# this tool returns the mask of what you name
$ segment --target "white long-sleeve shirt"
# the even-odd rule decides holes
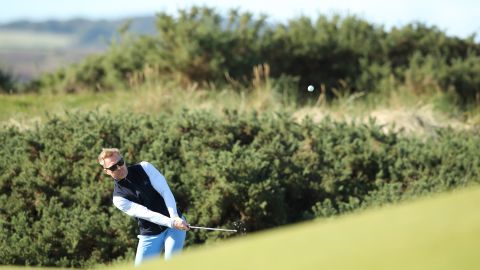
[[[162,226],[173,228],[173,219],[178,216],[175,199],[168,185],[164,176],[151,164],[143,160],[140,164],[148,176],[153,187],[163,198],[167,207],[170,217],[161,214],[150,210],[144,206],[119,196],[113,196],[113,203],[116,207],[130,216],[143,219]]]

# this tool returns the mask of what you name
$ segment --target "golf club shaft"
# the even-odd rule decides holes
[[[233,232],[237,232],[237,230],[226,229],[214,228],[203,227],[195,226],[188,226],[192,229],[202,229],[207,230],[220,231]]]

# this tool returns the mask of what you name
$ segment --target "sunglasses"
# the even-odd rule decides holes
[[[112,172],[117,170],[118,168],[122,167],[125,163],[123,158],[121,158],[117,163],[107,168],[104,168],[111,171],[112,171]]]

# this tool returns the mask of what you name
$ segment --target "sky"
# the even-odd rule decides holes
[[[162,11],[175,15],[178,9],[187,8],[194,5],[211,7],[215,8],[220,12],[239,7],[239,11],[248,11],[257,15],[261,13],[268,15],[270,19],[281,22],[303,15],[315,18],[320,14],[329,15],[336,13],[343,15],[356,15],[378,25],[383,25],[387,30],[394,26],[402,26],[411,22],[421,22],[431,26],[436,26],[447,34],[464,38],[476,32],[477,41],[480,35],[480,1],[475,0],[337,0],[199,0],[45,0],[0,0],[0,23],[4,23],[22,19],[37,21],[52,19],[88,18],[93,19],[114,19],[134,16],[153,15]]]

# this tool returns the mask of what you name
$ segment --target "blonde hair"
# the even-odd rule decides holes
[[[119,149],[115,148],[103,148],[101,152],[98,157],[98,161],[100,165],[104,166],[104,159],[112,156],[116,153],[120,155],[121,155]]]

